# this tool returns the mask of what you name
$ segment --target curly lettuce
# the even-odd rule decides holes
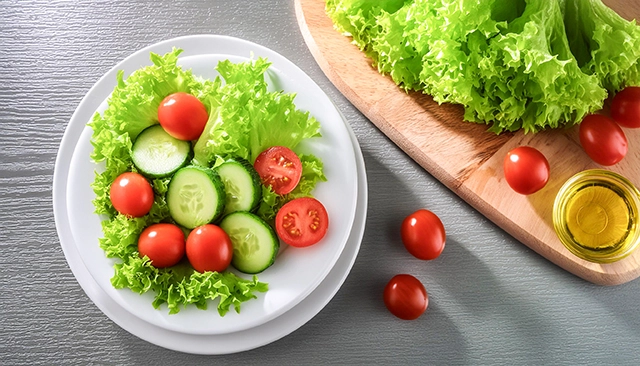
[[[94,148],[91,157],[95,162],[104,163],[104,170],[96,173],[92,187],[96,196],[94,200],[95,212],[105,218],[102,222],[103,236],[98,240],[107,257],[119,259],[111,283],[116,288],[127,288],[138,293],[152,291],[155,295],[153,305],[156,309],[165,303],[172,315],[190,304],[205,310],[210,301],[216,300],[218,313],[223,316],[232,308],[239,313],[242,303],[256,297],[256,292],[266,292],[269,286],[256,278],[244,279],[231,272],[197,272],[185,260],[176,266],[160,269],[153,267],[147,257],[141,258],[137,250],[137,241],[140,234],[149,225],[161,222],[172,222],[165,198],[170,178],[152,180],[155,197],[151,211],[142,218],[130,218],[117,213],[109,198],[110,186],[116,177],[126,171],[137,171],[131,159],[132,143],[142,130],[157,123],[157,108],[164,97],[175,92],[187,92],[199,98],[207,108],[210,118],[202,137],[195,143],[195,164],[213,166],[226,157],[241,157],[253,160],[261,150],[271,145],[282,145],[294,148],[305,138],[320,136],[318,122],[307,113],[298,110],[293,103],[295,95],[268,91],[264,76],[271,64],[264,59],[235,64],[228,61],[220,62],[217,68],[221,76],[213,80],[201,80],[177,64],[181,49],[176,49],[162,56],[151,53],[152,65],[137,70],[126,78],[121,70],[117,75],[117,84],[103,113],[96,113],[89,124],[93,131],[91,142]],[[298,188],[286,196],[278,196],[267,187],[258,214],[267,220],[273,219],[278,208],[286,201],[298,196],[309,196],[318,181],[326,180],[320,160],[310,155],[302,155],[303,177]]]
[[[326,0],[326,11],[337,29],[352,37],[354,43],[370,57],[380,72],[389,75],[402,89],[419,91],[431,95],[437,103],[454,103],[464,105],[466,121],[489,124],[489,130],[497,133],[520,130],[531,132],[577,124],[588,114],[601,109],[608,95],[630,85],[640,85],[640,29],[634,21],[626,21],[599,0],[521,0],[506,2],[498,0],[381,0],[377,1],[355,0]]]
[[[271,64],[262,57],[251,63],[233,63],[227,60],[219,62],[217,69],[225,82],[216,95],[210,99],[211,113],[204,131],[194,147],[195,161],[203,165],[209,165],[227,157],[239,156],[253,163],[258,155],[267,148],[278,145],[295,149],[302,140],[320,136],[320,123],[308,113],[297,109],[294,103],[295,93],[287,94],[280,91],[270,92],[263,76]]]

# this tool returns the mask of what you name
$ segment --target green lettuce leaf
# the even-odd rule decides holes
[[[595,76],[583,73],[571,52],[565,31],[560,4],[555,1],[532,1],[527,3],[522,15],[510,22],[505,30],[490,40],[484,59],[478,62],[480,86],[472,91],[473,100],[467,104],[465,117],[471,121],[492,123],[490,130],[498,133],[505,130],[512,131],[522,129],[526,132],[536,132],[546,128],[556,128],[564,125],[578,123],[588,114],[601,109],[607,93]]]
[[[242,302],[256,298],[255,292],[264,292],[268,290],[267,284],[259,282],[255,275],[250,279],[243,279],[230,272],[208,272],[200,273],[194,270],[189,264],[185,262],[167,269],[160,269],[153,267],[147,257],[141,258],[136,252],[125,262],[115,264],[115,275],[110,281],[115,288],[128,288],[137,293],[142,294],[152,290],[156,295],[152,305],[158,309],[162,304],[166,304],[170,314],[178,313],[183,308],[190,304],[196,305],[199,309],[206,310],[209,302],[218,299],[217,309],[220,316],[224,316],[232,306],[236,312],[240,312]]]
[[[566,0],[566,5],[564,13],[564,21],[571,49],[583,71],[588,74],[597,76],[602,86],[612,93],[616,92],[627,86],[635,86],[640,85],[640,29],[637,25],[635,20],[627,21],[605,5],[599,0]]]
[[[376,1],[364,0],[326,0],[326,11],[334,21],[335,27],[346,35],[353,37],[353,42],[357,45],[370,56],[377,60],[377,54],[371,47],[373,37],[375,37],[381,29],[377,23],[377,16],[384,12],[393,13],[402,7],[410,0],[380,0]]]
[[[466,121],[490,124],[490,130],[497,133],[522,129],[527,133],[579,123],[585,115],[601,109],[608,94],[629,85],[640,85],[640,29],[635,23],[626,21],[598,0],[519,0],[506,2],[497,0],[418,0],[392,1],[326,0],[326,11],[338,30],[352,36],[353,42],[371,58],[381,73],[389,75],[401,88],[430,94],[438,103],[454,103],[464,105]]]
[[[318,121],[307,113],[297,109],[294,103],[295,94],[286,94],[280,91],[270,92],[264,74],[271,65],[265,58],[259,58],[255,62],[233,63],[227,60],[219,62],[217,69],[225,83],[217,96],[209,101],[212,112],[203,133],[194,147],[194,160],[203,165],[215,164],[220,158],[241,157],[253,163],[261,152],[272,146],[283,146],[293,149],[304,139],[320,136]]]

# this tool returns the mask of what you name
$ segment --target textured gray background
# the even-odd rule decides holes
[[[122,0],[48,1],[0,0],[0,347],[0,364],[228,364],[232,365],[277,364],[638,364],[640,353],[640,279],[615,287],[601,287],[584,281],[551,264],[487,220],[413,162],[366,119],[326,79],[306,47],[296,22],[293,1],[126,1]],[[197,356],[166,350],[146,342],[119,328],[93,304],[78,285],[63,256],[54,225],[51,192],[53,168],[58,146],[72,113],[91,86],[114,65],[140,48],[173,37],[201,33],[229,35],[259,43],[280,53],[302,68],[322,87],[347,118],[363,150],[369,182],[369,209],[363,245],[351,274],[333,300],[311,321],[285,338],[255,350],[227,356]],[[423,206],[439,214],[449,234],[446,249],[440,258],[429,263],[414,259],[403,249],[398,232],[402,217]],[[411,273],[423,281],[431,298],[428,311],[416,321],[400,321],[389,314],[382,303],[382,290],[388,279],[398,273]]]

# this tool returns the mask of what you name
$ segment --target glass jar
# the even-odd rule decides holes
[[[553,210],[553,220],[554,228],[562,244],[571,252],[577,256],[588,261],[599,263],[609,263],[617,261],[631,254],[640,242],[639,212],[640,204],[640,191],[626,178],[617,173],[600,169],[593,169],[580,172],[572,177],[562,186],[555,199]]]

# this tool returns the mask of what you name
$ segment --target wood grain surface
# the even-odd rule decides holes
[[[304,41],[296,17],[293,0],[149,0],[1,0],[0,13],[0,246],[0,365],[151,365],[158,366],[185,365],[512,365],[637,365],[640,358],[640,279],[618,286],[599,286],[571,274],[531,250],[479,213],[397,147],[337,90],[321,70]],[[368,178],[369,204],[365,234],[357,259],[347,279],[328,305],[304,326],[275,342],[250,351],[222,356],[192,355],[161,348],[127,332],[100,310],[85,293],[67,264],[55,228],[51,191],[56,157],[61,140],[74,110],[94,83],[120,61],[144,47],[170,38],[198,34],[215,34],[233,36],[266,46],[294,62],[322,88],[345,116],[363,151]],[[447,229],[447,248],[437,260],[427,262],[415,259],[403,248],[398,231],[404,216],[421,207],[437,212]],[[402,272],[412,274],[422,282],[429,293],[429,309],[415,321],[401,321],[389,313],[382,300],[383,289],[391,277]]]
[[[640,251],[636,251],[628,257],[612,264],[598,264],[583,260],[570,253],[561,243],[554,231],[551,217],[554,199],[562,184],[575,173],[586,169],[603,167],[593,163],[583,151],[579,143],[577,129],[549,131],[536,134],[508,133],[497,135],[487,131],[487,126],[463,122],[461,106],[448,104],[438,105],[431,97],[417,92],[406,93],[397,87],[390,77],[379,74],[372,64],[356,46],[351,43],[351,39],[335,30],[324,9],[325,0],[296,0],[296,13],[303,36],[311,52],[326,75],[343,94],[389,138],[426,170],[488,218],[526,245],[552,262],[578,276],[597,284],[616,285],[627,282],[640,276]],[[509,150],[522,145],[534,146],[548,158],[551,168],[551,177],[544,189],[529,196],[520,195],[511,190],[504,179],[502,161]],[[640,186],[640,131],[625,129],[630,149],[624,160],[615,166],[606,168],[620,173],[630,179],[636,186]],[[627,19],[640,15],[640,1],[608,0],[607,4]]]

